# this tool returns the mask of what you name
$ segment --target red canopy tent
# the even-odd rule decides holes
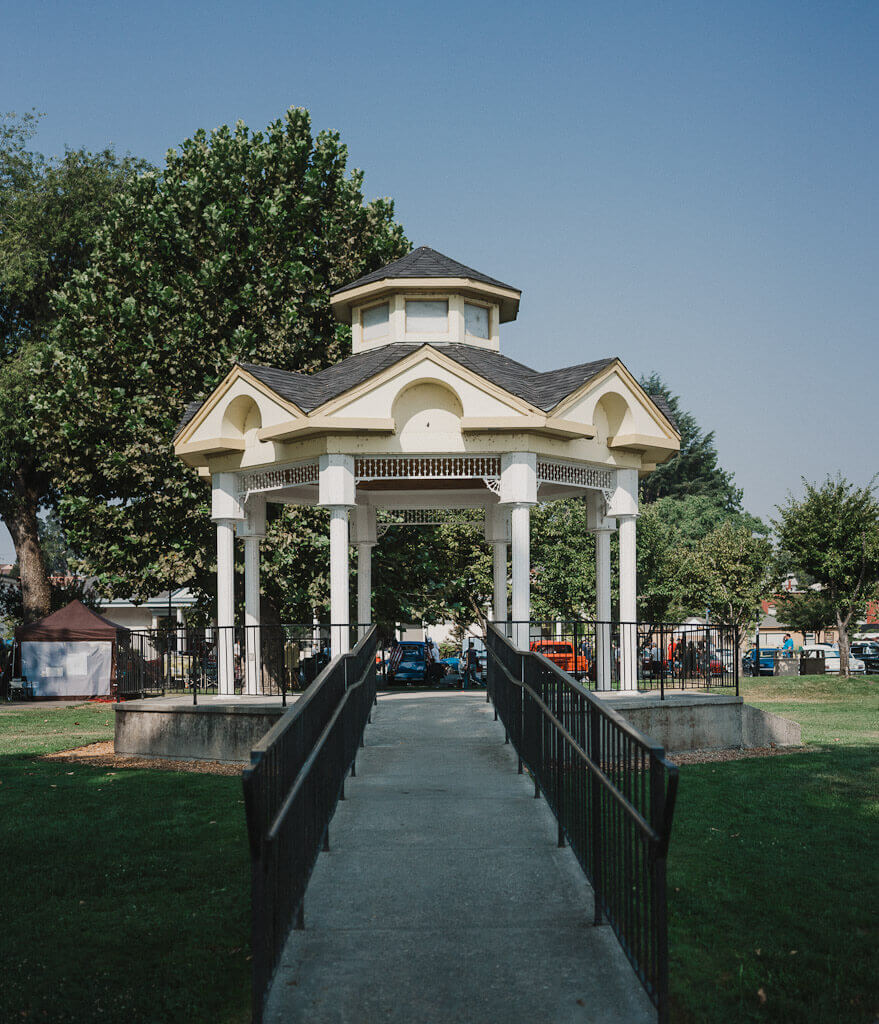
[[[115,672],[116,650],[118,643],[127,639],[129,631],[74,600],[67,606],[41,619],[15,630],[15,638],[19,648],[17,661],[20,675],[29,681],[36,697],[85,697],[110,695]]]

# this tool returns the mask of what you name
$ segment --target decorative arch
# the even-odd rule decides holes
[[[392,411],[398,437],[405,448],[420,449],[448,446],[453,439],[460,441],[463,405],[456,391],[445,382],[432,378],[422,378],[407,385],[395,398]]]
[[[239,436],[243,438],[254,435],[262,426],[262,417],[259,407],[252,397],[246,395],[239,395],[230,402],[223,413],[222,431],[224,436]]]
[[[609,439],[633,430],[633,414],[629,404],[625,398],[617,392],[606,392],[596,403],[594,415],[594,424],[598,437],[606,443]]]

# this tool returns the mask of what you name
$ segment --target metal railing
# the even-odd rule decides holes
[[[569,843],[593,889],[596,925],[604,918],[612,926],[624,952],[657,1010],[661,1024],[668,1021],[668,954],[666,884],[666,860],[678,782],[678,768],[666,759],[664,749],[651,741],[559,667],[538,652],[517,650],[495,627],[489,625],[486,642],[489,654],[488,694],[518,754],[520,773],[526,766],[534,780],[535,796],[543,793],[558,822],[558,845]]]
[[[353,652],[333,660],[293,706],[252,750],[250,766],[242,774],[252,869],[252,922],[253,1022],[261,1022],[266,994],[291,927],[304,927],[304,897],[319,851],[328,849],[329,825],[339,798],[344,799],[344,781],[349,772],[355,772],[355,758],[376,697],[376,632],[375,628],[360,640]]]
[[[627,685],[642,692],[658,690],[663,699],[666,690],[701,689],[728,689],[739,695],[739,640],[737,627],[725,624],[646,622],[628,623],[587,620],[534,620],[527,622],[500,623],[501,632],[513,637],[528,636],[528,648],[545,656],[588,688],[624,689]],[[633,652],[634,670],[628,683],[625,679],[623,649],[628,642]]]
[[[304,690],[330,661],[330,639],[332,630],[346,629],[351,649],[372,625],[287,624],[273,625],[194,628],[185,626],[131,631],[118,645],[116,659],[116,695],[118,699],[188,693],[197,701],[198,694],[218,694],[219,682],[218,663],[225,653],[229,660],[232,693],[259,696],[285,696],[290,692]]]

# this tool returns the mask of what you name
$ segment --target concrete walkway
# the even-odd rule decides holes
[[[330,826],[331,852],[321,854],[305,900],[305,931],[291,933],[269,1000],[266,1021],[349,1024],[551,1024],[655,1021],[655,1015],[609,927],[591,927],[591,891],[569,849],[557,849],[555,821],[542,799],[534,800],[531,780],[517,775],[515,756],[482,693],[393,694],[381,697],[346,795]]]

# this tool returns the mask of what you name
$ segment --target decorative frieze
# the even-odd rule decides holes
[[[614,471],[597,467],[574,463],[538,458],[537,463],[537,477],[538,483],[554,483],[581,488],[585,488],[610,492],[614,486]]]
[[[500,475],[500,458],[495,456],[426,456],[422,457],[360,457],[355,459],[355,476],[357,481],[390,480],[413,480],[495,478]]]
[[[383,536],[390,527],[417,527],[461,523],[465,522],[481,530],[484,526],[484,515],[476,515],[474,510],[466,510],[442,508],[436,509],[377,509],[377,531],[379,537]]]
[[[242,474],[240,480],[240,493],[246,495],[308,484],[317,484],[319,480],[319,466],[317,461],[299,463],[291,466]]]

